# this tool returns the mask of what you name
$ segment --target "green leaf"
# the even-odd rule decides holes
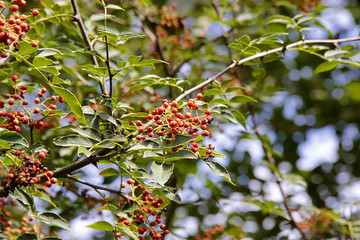
[[[205,161],[205,162],[210,168],[213,172],[219,176],[224,178],[225,180],[234,185],[235,185],[231,180],[230,176],[226,168],[220,164],[216,162],[212,161]]]
[[[38,67],[37,69],[41,71],[47,72],[53,74],[54,76],[58,76],[60,74],[58,69],[56,67],[52,66],[47,66],[43,67]]]
[[[58,146],[65,146],[65,147],[69,146],[80,147],[78,146],[88,147],[92,147],[92,142],[87,138],[77,135],[67,135],[69,136],[62,137],[54,141],[54,144]]]
[[[110,9],[121,10],[125,10],[119,6],[113,4],[109,4],[105,6],[107,7],[106,8]]]
[[[57,214],[52,212],[45,212],[41,214],[37,217],[40,221],[53,226],[59,227],[68,231],[69,231],[73,232],[68,222]]]
[[[169,145],[165,146],[170,148],[176,147],[182,145],[198,138],[196,137],[181,135],[176,135],[175,138],[174,142],[173,140]]]
[[[248,96],[244,95],[239,95],[241,96],[236,96],[232,98],[231,98],[229,102],[232,103],[238,103],[253,102],[257,102],[256,100]]]
[[[86,137],[93,139],[97,141],[101,141],[101,136],[99,132],[93,128],[87,127],[82,127],[82,128],[72,125],[71,126],[71,130],[78,133],[78,134],[83,136]]]
[[[48,202],[50,204],[55,208],[57,207],[52,201],[50,196],[46,190],[42,188],[37,188],[36,191],[33,192],[33,195],[44,201]]]
[[[117,225],[121,232],[123,232],[133,239],[135,240],[139,240],[138,235],[137,237],[137,233],[136,235],[133,230],[132,230],[127,226],[123,223],[121,223]]]
[[[97,222],[92,224],[86,227],[90,228],[103,231],[114,231],[114,227],[108,222],[106,221],[99,221]]]
[[[192,151],[186,150],[180,150],[173,153],[165,159],[167,160],[165,161],[173,161],[189,159],[197,159],[197,157]]]
[[[107,204],[101,207],[96,209],[97,210],[101,210],[114,211],[118,208],[117,207],[111,204]]]
[[[16,240],[37,240],[37,238],[36,234],[31,233],[28,233],[24,234],[16,238]]]
[[[223,95],[223,93],[220,89],[216,88],[212,88],[212,89],[207,90],[204,94],[203,96],[207,96],[218,95]]]
[[[46,237],[42,240],[64,240],[62,238],[51,236],[47,237]]]
[[[9,131],[3,128],[1,128],[0,131],[0,140],[2,140],[12,144],[13,145],[18,144],[27,147],[29,147],[29,143],[27,141],[21,134],[14,131]]]
[[[19,49],[18,54],[22,56],[27,55],[29,55],[37,50],[37,48],[33,47],[32,47],[31,43],[23,42],[22,42]]]
[[[77,98],[73,93],[66,89],[58,85],[56,85],[52,84],[52,87],[57,94],[59,94],[66,102],[70,108],[73,113],[77,116],[77,120],[81,123],[86,124],[86,122],[85,117],[80,104]]]
[[[41,67],[55,64],[56,63],[52,60],[48,59],[44,57],[35,57],[33,61],[33,65],[37,67]]]
[[[142,58],[142,56],[133,56],[133,55],[129,57],[128,60],[131,65],[133,65],[139,62],[140,62],[140,61]]]
[[[101,112],[100,111],[99,116],[108,121],[116,126],[117,124],[116,120],[108,114],[107,113],[103,113]]]
[[[159,144],[149,140],[142,142],[135,145],[129,149],[129,151],[133,151],[150,150],[155,150],[160,149],[160,148]]]
[[[112,149],[116,146],[114,142],[110,140],[106,139],[102,141],[94,145],[93,144],[93,148],[103,148]]]
[[[237,111],[231,111],[232,114],[241,125],[247,130],[246,121],[246,119],[243,114]]]
[[[339,62],[337,61],[331,61],[322,63],[319,65],[317,67],[314,71],[314,74],[317,74],[322,72],[329,71],[335,68],[339,65]]]
[[[238,123],[237,119],[229,112],[223,111],[220,113],[213,112],[212,114],[218,116],[225,118],[232,122],[236,124],[237,123]]]
[[[103,170],[98,174],[103,176],[105,177],[114,176],[118,176],[120,175],[119,171],[113,168],[108,168]]]
[[[163,160],[165,159],[161,156],[160,156],[156,153],[152,151],[145,151],[143,157],[144,158],[152,158],[152,160]]]
[[[154,161],[151,166],[151,170],[159,184],[163,185],[167,182],[171,175],[173,171],[174,167],[174,163],[169,164],[164,162],[162,163],[161,163]]]

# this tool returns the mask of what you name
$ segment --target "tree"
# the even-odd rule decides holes
[[[88,228],[101,231],[92,231],[92,239],[186,239],[240,239],[246,237],[255,239],[290,238],[294,239],[359,238],[358,199],[347,190],[357,182],[358,146],[359,137],[357,104],[359,84],[358,37],[343,36],[342,32],[332,32],[324,26],[320,15],[330,8],[317,0],[269,1],[164,1],[139,0],[119,1],[106,0],[36,1],[15,0],[1,1],[0,34],[2,95],[0,101],[1,187],[1,239],[81,239],[68,224],[82,217],[89,220]],[[306,141],[316,135],[320,128],[329,134],[336,145],[329,161],[313,161],[313,165],[303,164]],[[358,16],[358,4],[350,2],[346,5],[354,18]],[[341,208],[350,198],[352,210],[345,212]],[[217,141],[225,135],[232,140]],[[323,37],[313,37],[317,30]],[[316,152],[316,145],[306,148]]]

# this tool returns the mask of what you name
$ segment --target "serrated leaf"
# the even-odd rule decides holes
[[[54,141],[54,144],[58,146],[72,146],[77,147],[81,146],[89,148],[90,147],[92,147],[92,142],[87,138],[77,135],[69,135],[58,139]]]
[[[120,175],[119,171],[113,168],[108,168],[103,170],[98,174],[103,176],[105,177],[114,176],[118,176]]]
[[[114,229],[114,228],[109,222],[105,221],[99,221],[97,222],[92,224],[86,227],[90,228],[103,231],[113,231]]]
[[[318,67],[314,70],[314,74],[317,74],[322,72],[329,71],[335,68],[339,65],[339,62],[337,61],[330,61],[322,63],[321,64],[317,66]]]
[[[232,103],[238,103],[253,102],[257,102],[256,100],[251,97],[244,95],[239,95],[241,96],[236,96],[232,98],[231,98],[229,102]]]
[[[70,108],[73,113],[77,116],[77,120],[81,123],[85,124],[86,126],[86,122],[84,114],[82,110],[81,104],[79,102],[77,98],[73,93],[66,89],[60,86],[52,84],[52,86],[51,86],[57,94],[63,98]]]
[[[174,167],[174,163],[169,164],[164,162],[161,163],[154,161],[151,166],[152,174],[153,172],[154,176],[158,182],[159,184],[163,185],[167,182],[171,175],[173,171]]]
[[[205,162],[215,174],[219,176],[224,178],[225,180],[234,185],[235,185],[231,180],[230,176],[226,168],[220,164],[216,162],[212,161],[205,161]]]
[[[198,138],[196,137],[181,135],[176,135],[175,138],[174,142],[173,140],[169,145],[165,146],[170,148],[176,147],[182,145]]]
[[[189,159],[197,159],[197,157],[192,151],[186,150],[180,150],[173,153],[165,159],[167,160],[165,161],[173,161]]]
[[[45,212],[41,214],[37,217],[40,221],[53,226],[59,227],[68,231],[69,231],[73,232],[68,222],[57,214],[52,212]]]

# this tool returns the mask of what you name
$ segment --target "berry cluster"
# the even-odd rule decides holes
[[[156,196],[153,196],[149,190],[144,188],[141,184],[135,185],[135,181],[131,178],[127,180],[127,184],[131,187],[133,195],[133,199],[136,199],[137,208],[131,214],[129,218],[123,217],[124,216],[119,217],[119,223],[128,226],[132,228],[137,228],[138,235],[140,240],[145,239],[145,236],[149,235],[154,240],[159,240],[163,239],[165,235],[169,234],[169,230],[165,229],[166,225],[162,223],[161,215],[167,210],[163,206],[164,200]],[[141,191],[141,195],[135,198],[135,190]],[[124,201],[119,204],[123,207],[130,203]],[[121,233],[117,232],[116,235],[117,237],[121,237]],[[122,183],[122,188],[127,187],[125,183]]]
[[[9,170],[9,171],[5,179],[1,182],[1,186],[8,190],[12,190],[16,187],[23,186],[30,186],[35,184],[41,182],[41,178],[36,175],[44,173],[48,177],[49,181],[44,184],[48,187],[51,187],[51,184],[57,182],[57,178],[52,178],[54,172],[48,171],[48,168],[43,166],[43,160],[46,156],[46,151],[41,151],[36,158],[34,156],[30,156],[23,151],[17,150],[11,150],[12,155],[11,157],[15,159],[14,162],[19,159],[22,159],[22,166],[17,166],[13,169]]]
[[[7,46],[11,45],[17,50],[20,45],[20,41],[21,41],[26,37],[25,33],[29,30],[29,26],[26,22],[28,17],[34,17],[40,14],[38,10],[33,10],[31,16],[23,15],[19,15],[19,8],[26,5],[26,0],[13,0],[9,3],[5,3],[4,1],[0,1],[0,9],[1,13],[8,8],[11,10],[12,14],[7,18],[2,14],[0,16],[0,47],[3,42],[3,46]],[[0,49],[0,56],[3,58],[7,58],[8,54]],[[34,48],[38,46],[38,42],[32,40],[31,44]]]
[[[5,216],[11,220],[6,220],[5,218],[0,218],[0,222],[4,225],[5,229],[2,232],[2,234],[6,235],[8,240],[14,240],[18,236],[28,233],[36,233],[37,229],[36,225],[29,224],[31,223],[29,222],[34,222],[36,218],[32,217],[22,217],[21,221],[19,225],[13,222],[11,219],[14,217],[12,213],[6,211]],[[11,203],[15,203],[17,202],[13,202]]]
[[[321,0],[300,0],[299,5],[299,7],[303,12],[308,13],[310,9],[315,7],[323,1]]]
[[[210,134],[208,126],[213,120],[211,116],[211,109],[206,109],[203,115],[200,115],[198,110],[199,106],[195,99],[189,99],[187,105],[181,111],[176,101],[169,103],[167,99],[164,99],[161,106],[152,111],[152,113],[147,116],[148,123],[144,124],[139,120],[134,123],[141,128],[137,129],[140,134],[135,138],[138,140],[144,140],[148,138],[152,138],[156,135],[161,138],[169,138],[174,140],[174,136],[179,134],[198,137],[200,132],[204,136],[209,136]],[[172,149],[173,152],[186,148],[190,150],[200,157],[200,153],[198,151],[199,146],[196,142],[192,141],[189,145],[177,147]],[[213,147],[205,149],[207,155],[210,157],[215,157],[212,153]],[[197,100],[203,99],[200,93],[197,96]]]
[[[29,101],[24,99],[27,92],[28,87],[26,85],[16,86],[18,79],[17,75],[13,75],[11,79],[15,82],[15,86],[13,88],[14,94],[8,93],[4,95],[4,98],[0,99],[0,117],[4,118],[0,124],[0,128],[5,128],[10,131],[14,131],[21,132],[20,123],[26,126],[35,127],[38,129],[42,128],[44,125],[43,121],[39,120],[35,120],[31,118],[31,113],[36,115],[40,113],[40,107],[51,112],[52,110],[56,110],[57,106],[54,101],[58,100],[61,104],[65,100],[58,96],[52,96],[48,98],[43,95],[47,92],[47,88],[43,88],[37,93],[38,97],[34,99],[34,104],[29,107]],[[54,103],[47,104],[50,100]]]
[[[206,231],[203,232],[203,238],[201,235],[197,235],[195,236],[195,240],[208,240],[219,239],[219,235],[223,234],[223,233],[225,230],[225,226],[221,225],[215,225],[217,226],[213,226],[210,230]]]

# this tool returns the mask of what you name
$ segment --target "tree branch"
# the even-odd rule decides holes
[[[282,52],[286,50],[291,50],[291,49],[300,45],[307,44],[331,44],[336,45],[340,43],[360,40],[360,36],[352,38],[335,39],[333,41],[332,39],[318,40],[303,40],[293,43],[286,45],[287,46],[277,48],[262,52],[246,58],[242,59],[238,61],[235,61],[224,69],[212,77],[203,82],[184,92],[175,99],[175,101],[178,101],[182,99],[188,95],[215,81],[218,78],[233,68],[237,66],[241,66],[246,63],[272,54]]]
[[[92,184],[79,179],[72,176],[68,174],[65,177],[72,180],[82,184],[90,187],[95,189],[107,191],[111,193],[117,194],[118,195],[127,200],[132,200],[132,198],[123,194],[121,191],[119,191],[104,187]]]
[[[90,51],[92,51],[94,50],[89,38],[80,14],[78,6],[76,0],[71,0],[72,7],[74,12],[74,16],[73,19],[77,22],[81,32],[81,34],[84,40]],[[99,67],[99,65],[95,55],[91,54],[90,56],[92,63],[95,67]],[[99,85],[101,93],[104,94],[104,89],[103,85],[99,82]]]

